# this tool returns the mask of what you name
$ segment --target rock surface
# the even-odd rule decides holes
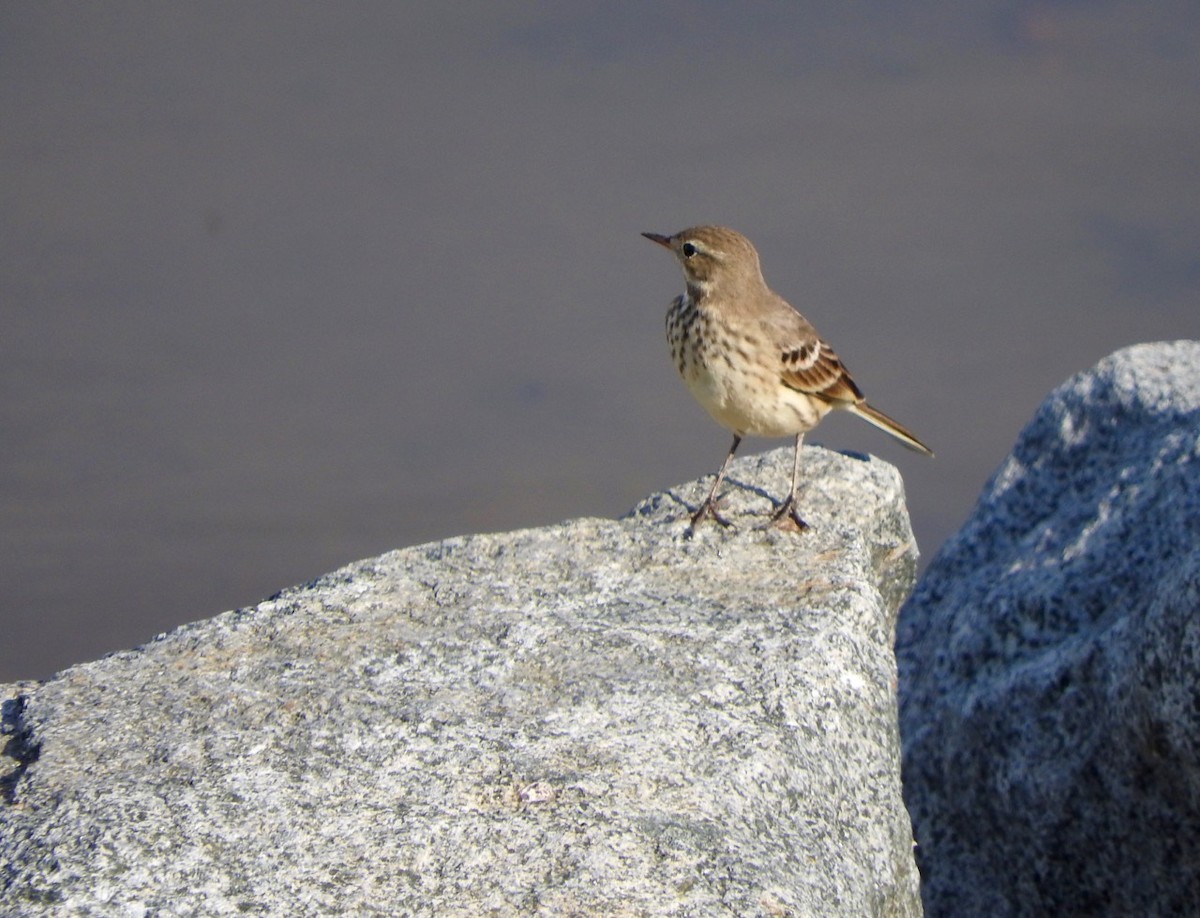
[[[921,913],[910,824],[901,800],[892,643],[896,613],[914,578],[916,553],[896,469],[878,461],[807,449],[805,514],[814,529],[800,536],[759,528],[790,472],[789,448],[735,463],[727,508],[738,529],[709,526],[685,541],[685,499],[695,505],[702,493],[697,483],[651,497],[620,521],[584,519],[535,530],[449,539],[363,561],[253,607],[180,628],[143,647],[67,670],[46,683],[4,687],[4,756],[0,757],[0,913],[27,915],[353,914],[459,916],[515,915],[915,915]]]
[[[930,915],[1195,914],[1200,900],[1200,341],[1132,346],[1068,381],[1046,400],[986,488],[969,522],[937,555],[901,615],[898,631],[905,790],[917,835],[926,909]]]

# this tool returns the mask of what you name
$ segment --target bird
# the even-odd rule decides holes
[[[790,493],[777,507],[770,521],[779,528],[799,532],[809,527],[797,510],[802,440],[832,409],[845,410],[880,428],[910,449],[932,457],[933,451],[906,427],[869,404],[838,356],[806,318],[766,284],[755,247],[746,236],[724,226],[699,225],[668,235],[646,232],[641,235],[672,252],[682,267],[687,289],[672,301],[666,315],[666,333],[674,365],[698,403],[721,425],[733,432],[733,442],[706,498],[692,517],[689,534],[707,517],[724,527],[731,525],[717,508],[717,491],[744,436],[796,437]]]

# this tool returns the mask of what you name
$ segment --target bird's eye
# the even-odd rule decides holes
[[[690,258],[697,254],[698,250],[696,246],[689,242],[682,246],[681,250],[685,257]]]

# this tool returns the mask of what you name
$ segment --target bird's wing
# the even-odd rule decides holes
[[[851,412],[893,436],[910,448],[930,456],[934,453],[909,430],[889,416],[869,405],[837,355],[802,315],[790,308],[786,311],[774,309],[771,316],[763,321],[764,329],[780,349],[780,380],[788,387]]]
[[[857,403],[863,401],[863,396],[834,350],[818,336],[814,328],[802,315],[789,308],[790,315],[778,313],[773,317],[771,332],[780,352],[780,377],[784,385],[803,393],[834,403]]]

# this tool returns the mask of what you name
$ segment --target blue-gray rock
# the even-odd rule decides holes
[[[1200,342],[1131,346],[1068,381],[1046,400],[989,483],[968,523],[936,556],[901,616],[898,630],[905,792],[915,826],[927,913],[938,916],[1087,914],[1134,915],[1196,914],[1200,906]]]
[[[69,669],[48,682],[4,687],[4,754],[0,759],[0,914],[9,915],[599,915],[916,915],[921,913],[910,823],[901,800],[893,643],[895,614],[914,579],[916,557],[899,475],[884,463],[806,448],[808,534],[760,528],[790,473],[790,449],[736,463],[728,508],[738,530],[709,526],[685,541],[686,506],[701,497],[700,483],[649,498],[622,521],[583,519],[535,530],[451,539],[366,560],[250,608],[184,627],[135,650]]]

